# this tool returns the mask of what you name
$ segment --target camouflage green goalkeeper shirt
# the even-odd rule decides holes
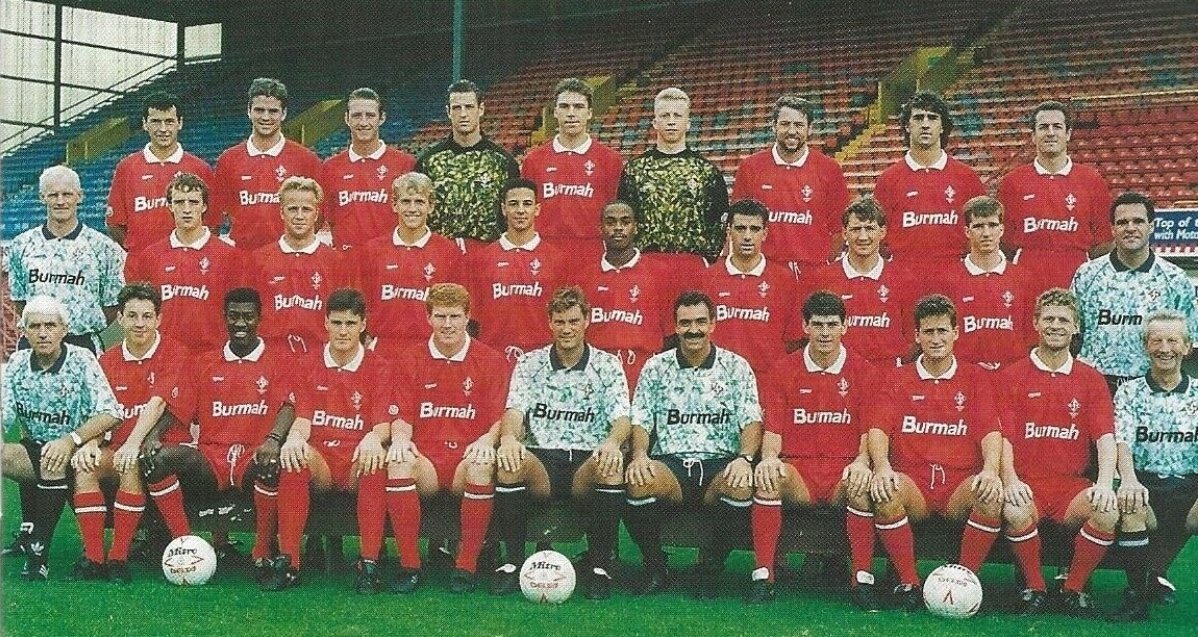
[[[507,151],[486,137],[472,147],[463,147],[450,137],[434,145],[419,158],[414,170],[429,176],[434,181],[436,192],[436,207],[427,224],[433,231],[449,238],[470,238],[488,242],[496,240],[501,232],[499,200],[501,189],[506,182],[519,176],[519,166]]]
[[[678,154],[665,154],[654,148],[629,162],[624,168],[617,195],[635,207],[639,213],[638,236],[640,247],[645,251],[693,253],[712,260],[720,253],[724,239],[723,223],[729,204],[727,186],[719,169],[708,160],[689,148]]]

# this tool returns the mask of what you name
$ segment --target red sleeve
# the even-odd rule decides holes
[[[784,417],[785,409],[784,393],[782,388],[789,376],[787,372],[790,356],[779,359],[767,376],[759,379],[759,391],[764,417],[765,431],[782,434],[783,429],[781,423]]]
[[[209,188],[209,200],[210,206],[208,210],[205,214],[204,224],[210,228],[214,235],[218,234],[223,221],[219,213],[219,207],[215,206],[215,200],[213,195],[216,185],[216,181],[213,169],[204,161],[197,157],[193,157],[194,161],[191,162],[189,169],[201,179]]]
[[[843,170],[833,158],[828,157],[827,182],[828,202],[827,200],[828,212],[825,218],[827,223],[827,231],[831,236],[839,233],[842,228],[841,221],[842,213],[848,206],[852,199]]]
[[[213,178],[210,188],[210,201],[209,214],[215,212],[212,222],[222,221],[226,214],[233,222],[233,208],[231,201],[233,187],[231,182],[235,169],[235,160],[232,154],[233,149],[228,149],[220,156],[215,167]]]
[[[784,304],[785,313],[783,327],[783,340],[789,344],[795,342],[805,337],[802,316],[802,306],[805,301],[801,296],[801,287],[791,271],[787,268],[782,268],[792,276],[782,277],[786,298],[794,299],[798,301]]]
[[[390,362],[376,355],[368,354],[368,357],[373,356],[372,378],[374,387],[373,406],[373,412],[367,415],[371,418],[371,426],[394,420],[400,415],[400,399],[399,390],[400,384],[396,379]]]
[[[1110,217],[1110,207],[1113,201],[1109,187],[1100,174],[1094,171],[1095,176],[1092,196],[1095,202],[1089,224],[1092,235],[1092,241],[1091,246],[1095,246],[1111,240],[1112,236]]]
[[[886,381],[881,385],[878,398],[873,402],[871,417],[872,427],[878,429],[888,436],[892,436],[896,426],[902,419],[902,412],[907,402],[904,392],[908,370],[904,367],[897,367],[889,370],[880,370],[884,375]],[[890,451],[893,455],[893,444]]]
[[[999,382],[994,386],[997,398],[996,405],[997,412],[1002,428],[1006,430],[1015,431],[1017,426],[1017,408],[1023,405],[1021,386],[1021,379],[1026,370],[1022,361],[1003,367],[998,373]]]
[[[127,162],[123,160],[117,164],[113,174],[107,201],[107,205],[111,210],[106,223],[110,226],[126,226],[128,213],[126,208],[128,200],[125,190],[127,166]]]
[[[736,202],[747,197],[746,192],[748,190],[747,183],[752,166],[752,164],[747,157],[738,167],[735,173],[733,185],[731,190],[730,201]]]
[[[1002,432],[1001,421],[998,413],[994,394],[997,389],[994,382],[998,377],[973,364],[959,361],[959,365],[969,365],[969,381],[972,385],[972,393],[976,394],[972,399],[972,417],[967,421],[970,425],[970,434],[979,442],[987,435],[992,432]]]
[[[338,221],[336,213],[337,207],[334,202],[335,185],[332,178],[333,165],[338,156],[337,154],[325,160],[322,164],[319,176],[316,178],[320,185],[323,192],[323,200],[321,206],[321,212],[326,226],[335,226]]]
[[[1095,442],[1104,435],[1114,434],[1114,409],[1109,390],[1102,375],[1092,368],[1075,359],[1074,366],[1083,365],[1085,373],[1082,381],[1085,385],[1086,394],[1089,398],[1089,419],[1090,435]]]
[[[1001,243],[1016,249],[1022,247],[1022,234],[1017,215],[1012,212],[1018,209],[1019,203],[1013,200],[1016,181],[1018,177],[1018,172],[1011,172],[1003,177],[997,190],[996,196],[1006,212],[1003,216],[1005,232]]]
[[[883,396],[879,396],[876,391],[871,391],[868,395],[865,391],[853,390],[850,404],[850,408],[856,421],[858,433],[863,434],[867,433],[871,427],[876,426],[876,405]],[[856,376],[853,380],[857,387],[872,386],[873,382],[879,378],[879,370],[871,363],[862,357],[856,356],[850,353],[858,366]]]

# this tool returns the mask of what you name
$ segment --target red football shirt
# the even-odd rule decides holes
[[[1094,246],[1111,240],[1109,210],[1112,200],[1109,187],[1098,172],[1089,166],[1077,165],[1070,160],[1060,173],[1048,173],[1036,162],[1018,167],[1003,178],[998,190],[998,198],[1003,205],[1005,225],[1004,244],[1022,250],[1017,261],[1030,271],[1039,291],[1055,286],[1068,289],[1077,268],[1088,259],[1088,250]]]
[[[303,249],[297,250],[292,248],[280,237],[275,243],[261,247],[252,254],[253,285],[262,296],[262,321],[258,332],[265,338],[288,338],[305,345],[297,351],[314,351],[327,339],[327,331],[324,325],[328,297],[337,289],[354,286],[356,279],[343,254],[316,240]]]
[[[314,447],[342,448],[345,453],[350,453],[376,425],[394,420],[399,414],[397,387],[389,381],[388,362],[360,347],[354,359],[344,366],[338,366],[326,345],[310,355],[301,363],[304,373],[295,393],[295,417],[308,419],[312,423],[309,444]]]
[[[1002,417],[1005,437],[1012,443],[1016,471],[1023,480],[1053,478],[1062,476],[1085,477],[1096,441],[1103,436],[1114,433],[1113,404],[1103,376],[1087,364],[1072,358],[1058,371],[1049,370],[1034,352],[1005,368],[999,386],[1003,391]]]
[[[471,315],[479,324],[479,339],[503,353],[513,361],[521,354],[546,345],[551,341],[547,310],[548,302],[562,281],[561,255],[555,248],[542,241],[539,236],[523,246],[517,248],[505,236],[473,253],[472,266]]]
[[[980,270],[967,255],[945,279],[944,292],[956,306],[958,317],[959,338],[954,347],[954,353],[964,361],[979,364],[991,370],[1026,357],[1037,338],[1032,322],[1035,298],[1027,272],[1017,265],[1007,262],[1005,258],[998,267],[990,271]]]
[[[895,367],[900,359],[909,353],[914,342],[914,327],[911,313],[921,286],[909,271],[894,261],[882,260],[869,272],[858,272],[849,264],[847,256],[818,270],[807,280],[802,302],[813,292],[824,290],[837,294],[845,304],[847,313],[846,322],[848,328],[843,339],[845,345],[881,368]]]
[[[413,441],[423,453],[451,451],[464,452],[466,446],[484,434],[502,415],[505,407],[511,367],[501,354],[475,339],[469,339],[465,347],[452,358],[443,357],[429,341],[410,348],[397,359],[395,379],[400,393],[400,416],[413,427]]]
[[[787,345],[803,338],[801,307],[799,287],[793,273],[785,267],[772,263],[763,257],[756,268],[743,273],[733,266],[728,256],[723,262],[717,262],[707,270],[704,288],[716,306],[716,328],[712,335],[713,343],[742,355],[758,375],[764,373],[779,359],[787,354]]]
[[[224,296],[230,290],[244,284],[246,258],[243,252],[205,229],[205,237],[190,245],[181,244],[173,231],[166,239],[150,246],[128,261],[126,279],[130,281],[147,281],[159,288],[163,300],[161,332],[196,352],[218,348],[228,339],[222,308]]]
[[[195,174],[212,189],[214,185],[213,172],[207,163],[178,146],[173,154],[164,161],[159,161],[151,152],[149,144],[141,151],[130,154],[117,164],[112,178],[107,204],[110,210],[107,220],[108,226],[126,226],[124,247],[130,255],[167,237],[174,228],[174,220],[168,205],[166,188],[175,175],[182,172]],[[210,207],[203,221],[214,230],[219,230],[221,223],[220,215]]]
[[[228,214],[232,222],[231,237],[240,248],[251,251],[278,239],[284,230],[280,210],[279,187],[288,176],[299,176],[320,179],[322,174],[321,162],[314,152],[297,143],[283,137],[273,148],[260,152],[248,141],[237,144],[223,152],[216,165],[214,199],[217,203],[214,210]]]
[[[889,435],[892,466],[899,472],[928,472],[928,465],[935,464],[946,468],[967,471],[979,471],[982,467],[981,440],[990,433],[1001,430],[992,392],[994,376],[977,366],[957,360],[946,374],[938,378],[933,377],[924,369],[921,357],[912,364],[894,370],[891,376],[888,414],[881,422],[881,429]]]
[[[782,457],[842,459],[846,465],[858,455],[861,437],[870,427],[869,399],[876,398],[876,370],[866,360],[842,347],[838,359],[828,368],[820,369],[805,348],[780,359],[769,373],[760,377],[766,430],[782,436]]]
[[[591,345],[616,355],[622,362],[631,388],[635,388],[640,371],[650,356],[661,351],[666,338],[673,333],[672,307],[676,294],[669,270],[651,255],[638,252],[635,257],[621,268],[615,268],[603,256],[585,272],[582,288],[591,308],[587,339]]]
[[[127,348],[123,341],[104,352],[98,360],[118,401],[122,407],[122,422],[109,432],[111,448],[117,449],[126,442],[146,404],[152,397],[157,396],[165,400],[169,408],[178,409],[181,405],[181,394],[176,389],[185,365],[191,358],[191,353],[175,341],[158,334],[154,343],[142,358],[137,358]],[[166,442],[187,442],[192,439],[187,423],[179,423],[164,434],[162,438]]]
[[[243,445],[246,453],[252,453],[271,430],[278,410],[285,403],[293,402],[293,385],[301,377],[293,362],[266,351],[266,344],[260,340],[258,347],[244,358],[238,358],[227,346],[201,355],[195,365],[190,381],[190,391],[181,391],[189,397],[177,415],[182,422],[196,421],[199,425],[199,445],[226,446]]]
[[[888,231],[886,241],[894,255],[909,262],[938,260],[943,261],[959,260],[967,250],[962,208],[969,199],[986,193],[985,187],[973,169],[944,152],[939,161],[929,167],[921,167],[912,160],[909,153],[900,161],[886,169],[878,178],[874,193],[886,214]]]
[[[769,210],[769,238],[761,248],[768,258],[797,272],[827,262],[833,251],[833,244],[841,229],[841,216],[850,201],[850,194],[842,170],[835,160],[808,146],[802,157],[792,163],[786,163],[772,147],[747,157],[738,167],[731,197],[732,201],[751,198],[763,203]]]
[[[373,154],[360,156],[350,148],[327,159],[323,165],[321,182],[324,193],[323,213],[331,226],[334,247],[344,250],[349,247],[363,245],[374,238],[386,236],[395,226],[396,215],[392,208],[392,185],[396,179],[414,168],[417,159],[402,150],[382,144]]]

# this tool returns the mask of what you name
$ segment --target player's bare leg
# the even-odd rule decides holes
[[[677,479],[665,464],[658,460],[646,459],[643,467],[629,465],[630,480],[627,485],[627,506],[624,519],[628,532],[641,551],[645,570],[645,579],[637,593],[643,595],[655,594],[669,587],[666,559],[661,540],[662,503],[679,504],[683,501],[682,489]]]
[[[12,543],[2,551],[5,557],[25,554],[32,527],[36,505],[37,482],[33,467],[26,450],[22,445],[14,443],[4,443],[3,448],[3,461],[0,469],[5,477],[17,482],[19,488],[22,520],[19,531],[15,534]]]

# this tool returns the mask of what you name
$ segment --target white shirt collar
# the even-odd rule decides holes
[[[498,241],[500,246],[505,251],[510,251],[520,249],[531,251],[536,249],[541,244],[541,239],[538,233],[534,233],[534,237],[528,242],[521,246],[518,246],[510,241],[507,237],[506,233],[502,233]]]
[[[176,149],[171,155],[164,159],[159,159],[151,150],[151,144],[146,144],[143,150],[143,156],[146,163],[151,164],[164,164],[169,163],[176,164],[180,163],[184,155],[184,151],[181,144],[176,144]]]
[[[560,143],[558,135],[555,135],[552,142],[552,147],[555,153],[571,152],[578,154],[586,154],[590,149],[593,142],[592,138],[588,135],[586,140],[580,145],[572,150],[565,147]]]
[[[868,278],[876,281],[879,280],[883,272],[885,260],[879,256],[878,262],[873,268],[866,272],[858,272],[851,264],[847,254],[841,260],[844,273],[847,278],[851,279],[861,277]]]
[[[323,361],[326,368],[331,369],[340,369],[347,372],[356,372],[359,368],[365,356],[365,347],[359,346],[355,355],[345,366],[339,366],[333,358],[330,345],[327,343],[323,349]]]
[[[301,253],[310,255],[315,253],[319,246],[320,242],[315,236],[309,245],[297,249],[292,247],[286,242],[285,237],[280,237],[278,244],[281,250],[285,254],[292,254]]]
[[[924,169],[939,170],[943,170],[947,164],[948,154],[945,150],[941,149],[941,155],[936,161],[931,164],[926,166],[922,165],[915,161],[910,151],[905,154],[904,159],[909,168],[914,171]]]
[[[243,361],[258,362],[262,356],[265,350],[265,341],[259,337],[259,343],[250,353],[243,358],[240,358],[232,351],[228,342],[224,346],[223,350],[224,360],[228,362]]]
[[[840,374],[847,359],[847,350],[841,343],[837,357],[833,364],[826,368],[820,368],[819,366],[810,355],[810,344],[803,349],[803,358],[805,366],[807,372],[814,373]]]
[[[1054,370],[1049,368],[1038,355],[1038,348],[1033,348],[1030,354],[1031,361],[1036,368],[1042,371],[1050,373],[1059,373],[1067,375],[1071,374],[1074,360],[1073,356],[1069,355],[1065,363],[1059,368]]]
[[[363,156],[356,153],[351,145],[348,150],[348,156],[351,163],[361,161],[365,159],[378,160],[384,155],[387,149],[387,144],[380,139],[380,145],[376,150],[368,155]]]
[[[952,362],[946,373],[938,377],[931,374],[923,364],[923,355],[921,354],[916,360],[915,365],[918,376],[921,380],[932,380],[941,379],[948,380],[954,377],[958,369],[958,364],[957,359],[953,356]]]
[[[727,274],[732,275],[761,276],[765,269],[766,265],[766,256],[763,254],[758,264],[748,271],[741,271],[733,264],[731,255],[725,258],[725,263]]]
[[[799,168],[803,167],[810,153],[810,147],[805,145],[798,159],[792,162],[788,162],[784,160],[778,151],[776,142],[771,148],[774,163],[779,166],[786,166],[795,168]]]
[[[267,155],[273,157],[278,157],[281,153],[286,143],[286,137],[280,134],[280,139],[275,145],[268,149],[264,150],[260,150],[253,144],[252,137],[246,141],[247,152],[250,157],[254,157],[262,155]]]
[[[971,275],[976,276],[988,273],[994,273],[1000,275],[1004,274],[1007,267],[1008,261],[1004,254],[1000,251],[1000,263],[991,270],[986,270],[975,264],[971,258],[972,255],[967,254],[964,258],[964,265],[967,271]]]
[[[430,355],[434,360],[445,360],[455,362],[463,362],[466,357],[472,341],[468,333],[465,338],[465,343],[461,349],[455,354],[447,357],[438,350],[434,343],[434,337],[430,337],[428,343],[428,347]]]
[[[601,258],[601,272],[607,272],[618,271],[630,268],[635,267],[641,257],[641,253],[638,249],[634,249],[634,256],[626,263],[622,266],[618,267],[611,264],[607,259],[605,253]]]
[[[121,348],[123,360],[127,362],[142,361],[152,358],[156,352],[161,342],[161,334],[156,331],[154,341],[151,346],[142,357],[135,356],[128,348],[126,343],[122,340]]]
[[[398,226],[393,230],[392,243],[398,247],[407,247],[424,248],[432,237],[432,231],[426,225],[425,229],[425,233],[419,238],[410,244],[404,242],[400,235]]]
[[[1039,162],[1038,158],[1033,160],[1033,165],[1037,174],[1042,175],[1058,175],[1065,176],[1069,175],[1073,166],[1072,158],[1068,157],[1062,169],[1054,173],[1048,170]]]
[[[169,236],[170,246],[175,249],[186,248],[199,250],[203,248],[212,236],[211,232],[206,226],[202,228],[203,231],[201,237],[191,244],[184,244],[177,236],[176,232],[172,231]]]

